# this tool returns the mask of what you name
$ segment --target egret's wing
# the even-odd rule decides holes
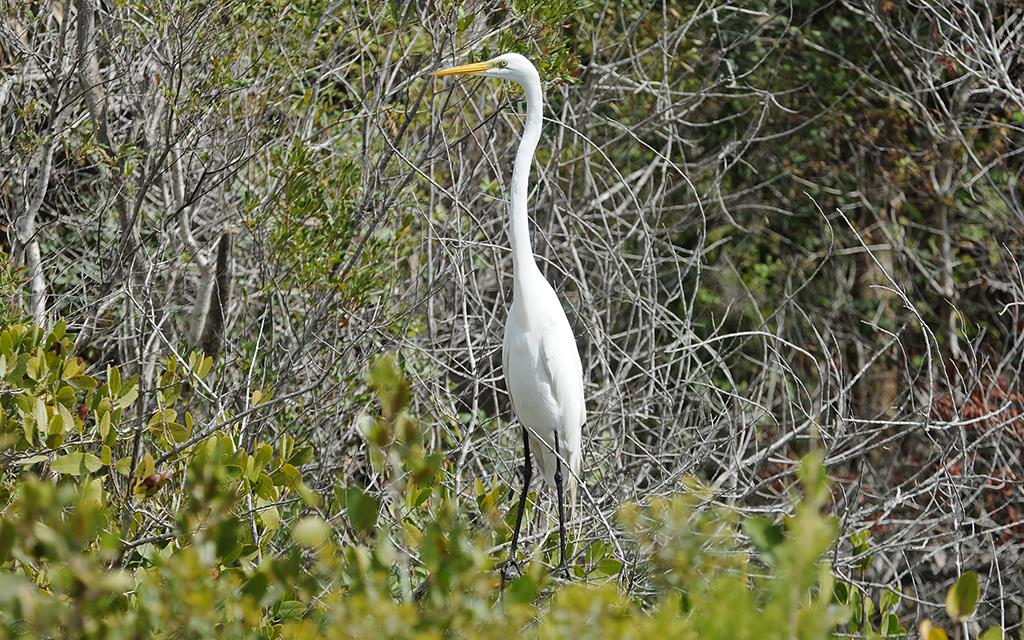
[[[563,426],[567,431],[567,436],[575,440],[570,446],[578,446],[578,436],[574,437],[568,432],[575,431],[577,435],[586,417],[582,372],[582,367],[575,340],[567,320],[563,317],[561,322],[553,323],[542,335],[540,359],[550,384],[552,394],[566,422]]]
[[[550,383],[550,388],[561,416],[561,433],[567,458],[570,473],[566,483],[569,494],[570,520],[575,519],[577,500],[578,478],[581,470],[582,454],[582,427],[586,419],[582,370],[582,366],[574,336],[565,316],[562,312],[543,334],[539,359]]]

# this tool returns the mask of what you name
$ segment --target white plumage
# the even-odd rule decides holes
[[[559,452],[571,471],[565,478],[571,506],[575,505],[576,484],[581,462],[581,428],[586,418],[583,391],[582,368],[571,327],[554,291],[533,263],[529,267],[516,272],[516,289],[506,322],[503,346],[503,371],[516,416],[530,436],[531,448],[545,481],[553,488],[556,462],[554,454],[554,433],[558,434]]]
[[[505,79],[518,83],[524,89],[527,105],[526,121],[513,169],[510,198],[509,233],[513,259],[514,293],[506,322],[503,344],[503,371],[515,414],[528,435],[529,442],[516,525],[512,538],[510,564],[515,564],[515,549],[530,476],[529,453],[533,452],[546,483],[558,489],[561,554],[561,564],[565,565],[564,523],[561,488],[556,485],[560,476],[568,491],[571,511],[576,511],[576,485],[581,463],[581,430],[586,418],[582,368],[573,332],[556,293],[538,269],[531,247],[527,206],[529,173],[542,127],[543,98],[539,75],[533,64],[520,54],[506,54],[491,60],[447,69],[433,75],[473,74]],[[569,467],[559,473],[559,464]]]

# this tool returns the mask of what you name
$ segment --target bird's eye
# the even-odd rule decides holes
[[[508,62],[504,60],[499,60],[501,61],[497,61],[496,66],[500,68],[505,68],[508,66]]]

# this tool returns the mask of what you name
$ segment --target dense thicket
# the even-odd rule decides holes
[[[221,497],[239,553],[225,545],[193,566],[236,574],[241,590],[283,557],[313,582],[282,600],[316,610],[318,587],[341,599],[361,588],[311,577],[321,566],[290,543],[300,521],[309,540],[384,552],[384,578],[361,606],[387,601],[413,617],[411,599],[429,584],[481,594],[494,582],[446,584],[439,556],[418,551],[431,518],[447,541],[469,536],[478,552],[455,555],[480,573],[508,544],[504,516],[516,478],[518,436],[501,380],[498,353],[510,286],[504,202],[523,107],[515,88],[478,80],[441,84],[421,73],[451,61],[521,50],[540,66],[549,104],[531,192],[535,250],[574,322],[586,371],[588,406],[581,516],[574,524],[577,577],[618,582],[609,598],[655,603],[670,566],[651,561],[616,515],[630,501],[651,508],[695,475],[707,485],[704,501],[768,527],[793,510],[790,496],[804,454],[818,451],[831,481],[828,508],[838,519],[829,561],[836,578],[878,603],[885,588],[904,595],[898,604],[866,616],[876,629],[895,606],[904,622],[940,618],[949,584],[969,570],[981,574],[978,618],[1013,630],[1020,625],[1024,531],[1023,275],[1024,7],[1013,0],[965,3],[765,0],[680,3],[530,1],[451,3],[244,0],[225,3],[5,0],[0,7],[0,317],[25,335],[0,348],[4,505],[26,527],[25,502],[104,505],[73,547],[104,566],[160,573],[176,550],[200,549],[188,501]],[[395,351],[412,385],[393,384],[380,421],[370,363],[382,350]],[[52,587],[28,550],[5,559],[4,571],[72,599],[83,592]],[[526,539],[531,548],[550,544],[550,495],[533,500]],[[410,398],[419,418],[414,445],[395,453],[395,416]],[[261,460],[267,472],[222,470],[217,455]],[[344,566],[368,568],[372,561],[354,552]],[[733,552],[759,536],[746,526]],[[76,498],[53,479],[75,477]],[[46,556],[73,569],[69,555]]]

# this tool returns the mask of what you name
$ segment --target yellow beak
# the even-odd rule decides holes
[[[480,73],[486,71],[490,68],[489,64],[485,62],[467,64],[436,71],[431,73],[432,76],[438,76],[461,75]]]

